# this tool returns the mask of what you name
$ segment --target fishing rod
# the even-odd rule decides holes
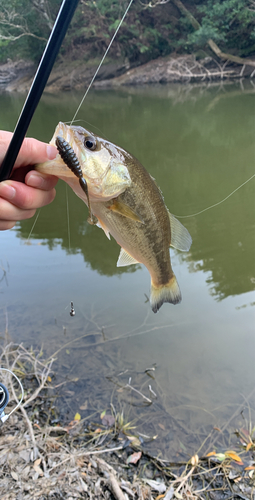
[[[16,125],[13,136],[0,168],[0,182],[11,177],[12,170],[28,128],[44,89],[63,40],[76,8],[79,0],[63,0],[57,17],[43,54],[28,95]]]

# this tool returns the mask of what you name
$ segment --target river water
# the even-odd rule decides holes
[[[99,421],[102,410],[123,412],[126,422],[132,421],[137,431],[155,440],[144,445],[153,453],[175,460],[195,453],[208,434],[227,427],[225,439],[231,441],[234,427],[244,425],[245,412],[254,409],[254,363],[255,341],[254,329],[255,281],[254,199],[255,179],[252,179],[225,202],[199,215],[180,219],[190,232],[193,242],[189,253],[182,253],[171,249],[172,265],[182,292],[183,300],[179,306],[165,304],[156,315],[152,313],[147,299],[150,287],[149,273],[142,265],[116,269],[119,247],[114,240],[108,241],[102,230],[87,224],[87,207],[62,182],[58,182],[56,199],[51,205],[42,209],[32,233],[28,240],[34,219],[18,223],[14,229],[0,234],[0,331],[3,335],[7,322],[9,334],[13,340],[35,348],[43,347],[44,358],[58,351],[52,385],[59,385],[57,412],[60,418],[70,421],[78,410],[83,418],[93,416],[94,421]],[[91,91],[79,115],[80,124],[132,152],[144,165],[160,185],[168,209],[177,216],[188,216],[220,201],[254,174],[254,87],[247,81],[241,88],[240,83],[209,86],[178,85]],[[81,98],[80,93],[66,93],[55,96],[44,94],[27,134],[42,140],[49,141],[59,120],[70,121]],[[23,96],[2,94],[0,98],[0,129],[13,130],[24,100]],[[74,317],[69,316],[71,300],[76,313]]]

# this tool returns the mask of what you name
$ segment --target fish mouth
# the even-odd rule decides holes
[[[110,148],[104,145],[103,140],[81,127],[69,126],[60,121],[49,144],[56,146],[56,138],[60,137],[66,141],[77,157],[82,174],[87,183],[91,201],[107,201],[116,197],[123,192],[131,185],[131,178],[127,167],[122,160],[122,152],[119,156],[113,155]],[[35,169],[40,172],[58,177],[69,184],[73,188],[79,184],[75,171],[65,163],[60,154],[57,154],[56,158],[36,165]],[[88,151],[83,143],[86,138],[86,134],[90,134],[95,137],[98,147],[94,150]],[[75,191],[81,198],[81,194],[75,187]]]
[[[69,169],[62,159],[59,153],[58,153],[55,159],[46,161],[42,163],[35,165],[35,169],[40,172],[43,173],[56,176],[61,179],[65,180],[67,178],[73,178],[74,176],[73,172]],[[56,147],[56,137],[59,136],[66,140],[71,146],[75,153],[77,153],[77,147],[73,132],[71,128],[63,122],[59,122],[56,128],[53,136],[49,144]]]

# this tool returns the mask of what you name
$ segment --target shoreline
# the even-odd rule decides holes
[[[158,58],[140,66],[130,67],[122,61],[109,62],[102,66],[93,84],[94,88],[118,88],[128,86],[145,86],[153,84],[184,83],[199,83],[242,80],[247,79],[253,80],[255,76],[255,67],[247,64],[240,65],[227,61],[218,62],[215,58],[209,57],[198,60],[193,54],[176,57],[168,56]],[[45,89],[46,92],[54,94],[61,91],[85,90],[89,84],[97,68],[97,64],[77,60],[75,61],[58,61],[52,71]],[[5,64],[0,66],[0,91],[28,93],[37,67],[33,62],[21,60],[14,62],[10,60]]]

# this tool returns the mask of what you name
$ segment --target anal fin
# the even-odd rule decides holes
[[[119,256],[117,263],[117,267],[124,267],[130,265],[140,263],[127,252],[122,248],[121,248]]]

